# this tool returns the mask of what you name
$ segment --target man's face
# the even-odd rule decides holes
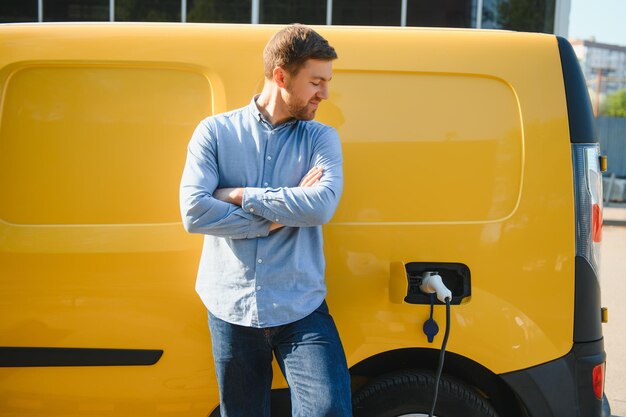
[[[291,116],[299,120],[310,120],[314,119],[316,111],[321,101],[328,98],[328,84],[332,77],[332,61],[309,59],[304,64],[295,76],[288,74],[285,80],[285,87],[282,94],[283,100],[287,106],[287,110]]]

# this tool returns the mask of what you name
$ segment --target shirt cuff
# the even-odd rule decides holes
[[[272,213],[265,207],[264,202],[266,199],[266,193],[267,189],[263,188],[245,187],[242,199],[242,209],[248,213],[260,216],[272,222],[280,224],[280,218]]]
[[[243,194],[242,201],[242,208],[245,212],[261,216],[264,209],[263,205],[261,203],[265,189],[257,188],[246,187]]]

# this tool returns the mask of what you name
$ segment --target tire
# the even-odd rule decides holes
[[[434,392],[435,377],[433,373],[422,371],[407,371],[381,377],[370,383],[356,393],[353,398],[354,412],[354,417],[427,417],[431,409]],[[449,377],[442,376],[440,382],[437,402],[435,412],[435,417],[499,417],[492,406],[474,390],[461,382]]]

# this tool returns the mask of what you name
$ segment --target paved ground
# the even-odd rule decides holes
[[[604,211],[605,225],[603,229],[603,239],[601,265],[602,287],[602,305],[608,308],[609,316],[609,321],[604,325],[605,349],[607,353],[607,363],[605,392],[610,402],[613,416],[618,417],[626,417],[626,353],[626,304],[624,300],[626,293],[626,206],[624,207],[605,207]]]

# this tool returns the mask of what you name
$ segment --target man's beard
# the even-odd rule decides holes
[[[309,106],[313,98],[309,100],[305,101],[295,101],[295,97],[292,93],[291,89],[287,87],[287,91],[289,94],[291,99],[293,99],[286,102],[288,113],[294,118],[298,120],[302,120],[307,121],[315,119],[316,108],[311,109]]]
[[[287,104],[287,108],[292,117],[298,120],[303,120],[307,121],[309,120],[313,120],[315,116],[315,109],[309,109],[309,103],[308,101],[304,103],[300,102],[296,103],[291,102]]]

